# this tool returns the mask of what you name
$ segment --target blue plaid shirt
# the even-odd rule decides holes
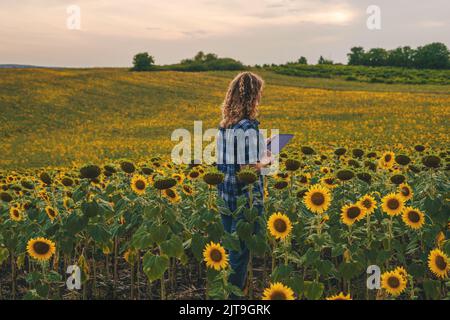
[[[219,135],[217,142],[217,152],[220,153],[217,167],[224,175],[224,181],[218,185],[218,194],[224,201],[232,213],[237,209],[237,199],[243,195],[249,196],[248,189],[244,188],[244,184],[240,183],[237,178],[237,173],[240,171],[241,165],[256,164],[260,158],[259,155],[264,151],[260,149],[265,145],[264,139],[259,131],[259,122],[255,120],[243,119],[228,130],[225,128],[220,128]],[[253,186],[252,198],[254,206],[259,208],[260,213],[263,207],[264,190],[263,187],[263,178],[260,174],[257,181]],[[250,130],[257,135],[249,135],[244,136],[245,141],[238,141],[240,140],[236,130],[242,130],[241,132],[248,134]],[[234,150],[227,152],[227,145],[229,150],[231,142],[234,146]],[[232,139],[235,141],[230,141]]]

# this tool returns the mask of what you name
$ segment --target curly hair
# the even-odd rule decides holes
[[[254,73],[248,72],[242,72],[233,79],[230,84],[224,101],[222,105],[222,120],[220,124],[221,128],[227,128],[237,123],[241,120],[245,118],[252,120],[256,119],[258,115],[258,106],[260,102],[264,83],[263,79]]]

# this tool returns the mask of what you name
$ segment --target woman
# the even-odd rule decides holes
[[[260,102],[264,83],[260,77],[250,72],[243,72],[236,76],[229,86],[222,108],[222,119],[220,123],[218,143],[218,170],[224,173],[224,181],[218,187],[219,195],[224,201],[230,212],[234,212],[237,207],[237,199],[241,196],[246,195],[248,200],[248,191],[242,183],[237,179],[237,175],[244,166],[250,166],[258,173],[263,168],[270,164],[270,159],[265,156],[260,158],[261,154],[265,155],[266,151],[262,149],[265,143],[259,131],[258,112],[258,106]],[[244,242],[241,241],[241,252],[229,251],[230,264],[234,272],[230,275],[229,282],[243,290],[247,279],[247,267],[249,260],[249,251]],[[263,177],[259,174],[258,180],[252,185],[252,205],[257,208],[259,213],[262,214],[263,208]],[[230,233],[234,232],[238,221],[242,219],[242,215],[236,218],[228,214],[222,213],[222,221],[225,231]],[[245,146],[240,149],[240,145]]]

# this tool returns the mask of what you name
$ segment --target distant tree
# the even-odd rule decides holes
[[[385,66],[387,65],[388,55],[388,51],[382,48],[374,48],[370,50],[369,50],[367,54],[368,64],[370,66]]]
[[[350,50],[351,52],[347,54],[348,58],[348,64],[351,65],[364,65],[366,62],[366,56],[365,51],[363,47],[352,47]]]
[[[297,63],[299,64],[306,65],[308,64],[306,57],[302,56],[298,59]]]
[[[214,61],[218,59],[218,58],[217,54],[211,53],[209,53],[204,56],[204,61]]]
[[[333,63],[333,61],[328,59],[323,58],[323,56],[320,56],[319,61],[318,59],[318,64],[321,65],[332,65]]]
[[[153,56],[151,56],[146,52],[144,53],[139,53],[134,56],[133,61],[133,66],[132,70],[137,71],[146,71],[151,70],[154,66],[155,61]]]
[[[414,66],[417,68],[440,69],[450,68],[450,53],[448,49],[445,44],[436,42],[424,46],[418,47],[415,53],[414,58]]]
[[[194,58],[195,61],[204,61],[205,55],[203,51],[199,51]]]
[[[386,65],[390,66],[401,67],[412,67],[413,65],[413,57],[415,53],[415,50],[408,46],[404,46],[406,47],[399,47],[395,49],[388,51],[388,56]]]

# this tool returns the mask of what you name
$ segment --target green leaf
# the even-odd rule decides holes
[[[0,266],[7,260],[9,256],[9,252],[8,249],[4,248],[0,248]]]
[[[430,300],[436,300],[440,299],[440,281],[436,280],[431,280],[427,279],[423,281],[423,286],[426,298]]]
[[[70,215],[68,217],[65,224],[65,228],[71,235],[75,235],[83,230],[86,226],[88,222],[88,220],[86,216],[80,217],[82,216],[80,216],[74,212]]]
[[[312,281],[305,281],[304,284],[304,293],[305,297],[309,300],[319,300],[322,296],[324,289],[324,285],[315,281],[311,282]]]
[[[191,250],[194,256],[197,260],[198,261],[202,261],[203,257],[203,251],[206,245],[206,239],[199,234],[200,233],[195,233],[194,235],[193,233],[191,244]]]
[[[218,222],[216,223],[212,223],[208,225],[206,229],[207,233],[211,239],[211,240],[215,242],[219,242],[224,232],[224,228],[222,223]]]
[[[111,238],[112,237],[110,233],[106,230],[104,226],[96,224],[94,225],[90,225],[86,228],[88,233],[94,240],[95,241],[99,243],[107,243]]]
[[[170,239],[161,243],[161,250],[162,250],[164,254],[168,255],[169,257],[180,258],[183,254],[184,252],[183,243],[182,241],[178,236],[174,235]]]
[[[253,232],[253,225],[243,220],[239,220],[236,226],[236,231],[240,239],[244,240],[248,240],[252,238],[251,237]]]
[[[160,244],[167,239],[167,238],[169,231],[169,226],[165,225],[158,225],[154,224],[156,225],[151,226],[149,230],[149,232],[151,235],[153,239],[153,241],[159,245]]]
[[[166,255],[161,256],[152,254],[150,251],[144,255],[143,260],[143,269],[149,280],[151,282],[161,278],[169,266],[169,259]]]
[[[293,271],[293,269],[292,265],[279,265],[273,271],[271,276],[272,282],[282,282],[284,283],[290,276]]]
[[[99,215],[100,210],[97,203],[95,201],[93,202],[84,202],[81,207],[83,213],[86,217],[90,218],[95,217],[98,213]]]
[[[233,233],[231,234],[225,231],[222,243],[225,249],[232,251],[240,252],[241,251],[240,242],[239,238],[236,233]]]

